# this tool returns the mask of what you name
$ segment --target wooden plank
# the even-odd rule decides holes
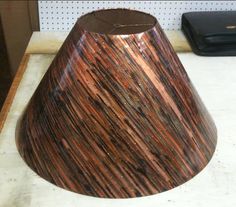
[[[10,65],[10,69],[12,76],[13,77],[14,77],[17,71],[18,67],[25,52],[25,50],[30,39],[32,34],[31,25],[30,21],[28,5],[28,1],[0,1],[0,10],[4,35]]]
[[[39,21],[38,6],[38,1],[34,0],[30,0],[32,1],[28,1],[28,5],[29,15],[31,27],[32,31],[39,31]]]
[[[5,121],[9,111],[14,98],[18,87],[21,80],[26,69],[30,54],[25,54],[23,57],[19,67],[16,74],[9,91],[6,99],[3,105],[2,109],[0,113],[0,133],[2,129],[4,125],[4,123]]]
[[[10,71],[10,67],[8,57],[5,41],[3,33],[2,23],[1,22],[1,17],[0,20],[0,58],[0,111],[2,106],[4,102],[11,84],[12,79]]]

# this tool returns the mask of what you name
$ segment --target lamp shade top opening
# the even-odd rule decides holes
[[[154,27],[157,21],[156,18],[149,14],[143,12],[126,9],[108,9],[106,10],[100,10],[96,11],[86,14],[80,18],[79,19],[77,23],[82,27],[89,32],[99,33],[102,34],[114,34],[118,35],[127,34],[132,34],[141,33],[149,30]]]

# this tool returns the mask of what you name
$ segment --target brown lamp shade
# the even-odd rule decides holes
[[[113,9],[93,12],[81,17],[77,22],[59,51],[30,101],[18,125],[16,142],[20,154],[25,161],[39,176],[60,187],[82,194],[100,197],[121,198],[144,196],[162,192],[173,188],[189,180],[203,169],[211,158],[215,149],[217,137],[215,126],[211,118],[188,77],[181,63],[155,18],[150,15],[141,12],[124,9]]]

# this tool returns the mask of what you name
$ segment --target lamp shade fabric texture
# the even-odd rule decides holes
[[[30,168],[43,178],[60,187],[81,194],[98,197],[109,198],[127,198],[151,195],[169,190],[182,184],[197,174],[207,165],[213,154],[216,146],[217,137],[215,125],[187,75],[184,68],[154,16],[142,12],[125,9],[109,9],[96,11],[85,15],[79,18],[48,69],[18,122],[16,133],[16,142],[19,153]]]

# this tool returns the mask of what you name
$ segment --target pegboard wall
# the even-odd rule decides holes
[[[175,1],[171,1],[165,0],[167,1],[38,1],[39,14],[40,24],[40,31],[70,31],[75,22],[77,18],[84,14],[95,10],[107,8],[127,8],[144,11],[153,15],[157,18],[162,27],[166,30],[176,30],[180,29],[181,21],[181,15],[186,12],[193,11],[219,11],[236,10],[236,1]]]

